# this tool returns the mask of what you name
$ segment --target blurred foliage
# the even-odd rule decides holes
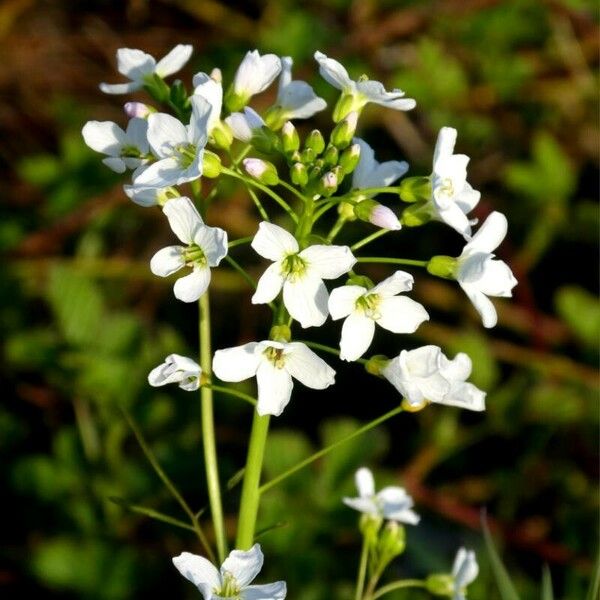
[[[455,286],[418,277],[414,294],[432,310],[433,322],[419,330],[419,343],[438,343],[450,352],[467,351],[474,361],[473,381],[488,391],[488,411],[481,417],[435,406],[417,415],[404,415],[293,476],[265,495],[259,526],[267,560],[264,578],[287,578],[293,600],[351,599],[358,554],[357,516],[341,504],[340,497],[353,493],[352,473],[360,465],[378,466],[377,483],[403,483],[416,500],[423,524],[408,530],[408,547],[392,575],[407,576],[447,570],[460,543],[478,548],[482,569],[469,597],[500,599],[481,533],[479,508],[486,505],[490,526],[502,545],[502,556],[521,598],[539,598],[542,565],[549,563],[555,599],[585,598],[597,544],[597,474],[599,303],[597,299],[598,163],[597,79],[598,45],[597,7],[587,0],[323,1],[196,2],[189,0],[68,1],[14,0],[0,5],[1,170],[0,247],[13,261],[0,275],[4,400],[0,405],[0,478],[6,503],[0,562],[1,597],[119,599],[155,596],[195,598],[198,593],[171,568],[169,558],[183,550],[200,551],[192,534],[124,509],[128,502],[179,518],[184,517],[145,461],[117,407],[129,407],[162,465],[196,510],[205,506],[197,400],[181,391],[148,389],[146,373],[172,351],[194,355],[196,310],[173,301],[169,284],[151,277],[146,261],[167,236],[159,214],[128,204],[116,178],[82,142],[79,131],[85,119],[123,120],[119,99],[101,96],[97,82],[115,80],[114,53],[119,46],[139,47],[159,57],[178,42],[193,42],[197,51],[185,76],[220,65],[229,77],[247,47],[295,56],[297,77],[309,80],[328,101],[336,96],[318,77],[310,56],[316,48],[335,55],[355,74],[366,72],[415,96],[419,108],[408,116],[368,108],[362,133],[382,158],[407,158],[413,174],[428,173],[437,129],[445,124],[459,128],[458,150],[471,156],[470,181],[483,192],[478,218],[497,208],[509,215],[510,237],[501,250],[520,280],[513,303],[499,303],[500,327],[484,332]],[[336,363],[340,384],[326,397],[299,393],[275,426],[264,465],[267,479],[393,406],[398,399],[386,383],[351,373],[347,365]],[[248,292],[223,270],[215,275],[217,348],[257,336],[262,313],[254,307],[239,315],[239,302],[248,303]],[[243,463],[249,422],[248,408],[222,396],[217,405],[223,481],[233,477]],[[257,221],[248,198],[235,189],[210,218],[236,236],[252,234]],[[438,247],[451,254],[456,238],[433,223],[432,231],[405,231],[392,250],[402,255],[429,256]],[[228,513],[235,514],[239,487],[233,486],[224,499]],[[376,351],[398,353],[392,337],[382,336]],[[389,600],[419,596],[399,592]],[[374,278],[388,272],[374,267]],[[269,94],[257,99],[268,106]]]

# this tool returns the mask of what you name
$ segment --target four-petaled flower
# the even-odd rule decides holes
[[[138,49],[121,48],[117,52],[118,71],[130,80],[128,83],[114,84],[101,83],[100,88],[104,93],[113,94],[126,94],[140,89],[152,81],[154,75],[164,78],[177,72],[186,64],[192,53],[193,49],[191,45],[180,45],[174,47],[170,52],[157,62],[154,57]]]
[[[348,246],[311,245],[300,252],[299,243],[290,233],[278,226],[267,222],[261,222],[251,245],[258,254],[274,262],[260,278],[256,291],[252,298],[252,303],[259,304],[271,302],[283,288],[283,298],[285,306],[292,317],[298,321],[303,328],[323,325],[328,314],[327,304],[328,294],[322,279],[334,279],[349,271],[357,261]]]
[[[237,382],[256,376],[258,388],[257,412],[261,415],[271,414],[278,417],[290,400],[293,386],[292,376],[306,386],[313,389],[324,389],[335,383],[335,372],[327,363],[301,342],[293,342],[287,343],[267,340],[259,342],[252,342],[236,347],[220,350],[215,353],[213,361],[213,371],[222,381]]]
[[[418,524],[420,518],[412,509],[414,503],[412,499],[403,488],[395,486],[388,486],[376,493],[373,475],[368,468],[362,467],[354,474],[359,497],[353,498],[344,497],[343,502],[348,506],[372,517],[379,518],[414,525]]]
[[[358,190],[372,188],[379,188],[391,186],[395,181],[401,177],[408,171],[409,167],[408,163],[404,161],[397,161],[393,160],[380,163],[375,159],[374,151],[367,142],[359,138],[354,138],[353,142],[360,146],[360,158],[357,166],[353,173],[352,180],[352,189]],[[369,197],[375,194],[372,193],[364,195]]]
[[[154,368],[148,375],[148,381],[151,386],[157,387],[173,383],[178,383],[180,388],[186,391],[194,391],[198,389],[200,385],[200,379],[202,372],[201,368],[195,361],[190,358],[176,354],[172,354],[167,356],[162,364]]]
[[[279,57],[274,54],[266,54],[261,56],[257,50],[253,50],[246,53],[235,74],[231,89],[228,95],[228,100],[227,105],[231,111],[239,110],[247,104],[251,97],[267,89],[279,74],[281,70],[281,61]]]
[[[250,585],[262,569],[264,557],[259,544],[255,544],[249,551],[232,550],[219,569],[204,557],[185,552],[172,559],[175,566],[183,576],[194,584],[202,594],[204,600],[283,600],[287,596],[286,583],[282,581],[260,585]]]
[[[453,582],[453,600],[466,600],[465,591],[468,585],[472,583],[478,575],[479,569],[474,551],[468,551],[464,548],[460,548],[457,553],[453,566],[452,572]]]
[[[485,410],[485,393],[466,380],[471,375],[472,363],[468,355],[459,352],[453,360],[448,359],[438,346],[428,345],[410,351],[404,350],[396,357],[390,361],[382,371],[382,375],[403,395],[409,406],[416,410],[421,408],[430,402],[454,406],[477,411]]]
[[[227,254],[227,234],[222,228],[206,226],[189,197],[180,197],[167,201],[163,208],[163,212],[167,217],[172,230],[176,235],[187,247],[177,245],[164,248],[160,250],[152,257],[150,265],[153,273],[162,277],[166,277],[186,266],[192,267],[192,273],[178,279],[174,285],[174,295],[183,302],[193,302],[199,299],[209,286],[211,276],[210,267],[216,267]]]
[[[397,295],[411,290],[414,281],[411,275],[402,271],[398,271],[371,289],[356,285],[344,285],[333,290],[329,298],[329,311],[334,321],[345,317],[340,344],[340,358],[349,361],[355,361],[365,353],[371,344],[375,331],[375,323],[384,328],[395,333],[413,333],[423,321],[428,320],[429,315],[421,304],[407,297]]]
[[[266,124],[260,115],[250,107],[245,107],[242,112],[235,112],[226,117],[225,121],[232,131],[234,138],[247,143],[251,142],[254,130],[260,129]]]
[[[507,221],[505,216],[498,212],[492,212],[464,248],[457,260],[456,279],[481,316],[484,327],[489,328],[494,327],[497,322],[497,314],[494,306],[487,296],[502,297],[512,297],[512,288],[518,283],[510,268],[505,262],[495,259],[493,252],[500,244],[506,235],[507,231]]]

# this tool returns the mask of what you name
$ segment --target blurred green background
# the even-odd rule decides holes
[[[339,499],[353,492],[354,469],[365,464],[376,470],[378,483],[403,483],[415,499],[423,524],[408,531],[408,549],[391,571],[399,578],[449,570],[456,548],[462,543],[478,549],[482,571],[469,596],[477,600],[498,598],[481,537],[480,508],[486,506],[490,525],[522,599],[539,598],[541,567],[550,565],[557,599],[584,598],[597,548],[598,500],[598,376],[596,371],[600,329],[598,294],[598,107],[597,98],[598,32],[597,5],[588,0],[444,0],[436,1],[350,0],[221,2],[217,0],[5,1],[0,4],[1,249],[10,262],[0,273],[3,399],[0,405],[0,450],[3,515],[0,537],[0,597],[115,599],[159,597],[197,598],[199,593],[174,570],[169,559],[183,550],[199,552],[193,533],[148,519],[123,505],[143,505],[179,518],[183,516],[146,462],[117,406],[128,406],[162,464],[196,509],[205,505],[197,396],[174,389],[151,389],[146,382],[147,372],[171,352],[196,353],[196,309],[173,300],[170,283],[150,275],[148,257],[172,240],[160,211],[133,206],[121,191],[121,182],[83,143],[79,130],[87,119],[124,121],[122,98],[101,95],[97,83],[118,81],[114,57],[117,47],[141,48],[159,58],[178,42],[193,43],[196,52],[180,77],[220,65],[227,82],[247,48],[295,57],[295,76],[310,81],[329,102],[336,95],[319,77],[311,55],[317,48],[342,61],[354,75],[366,72],[417,99],[417,109],[408,114],[366,109],[359,134],[375,146],[379,159],[408,159],[412,174],[428,174],[438,128],[446,124],[459,129],[458,151],[472,156],[469,180],[483,194],[476,217],[498,209],[509,216],[509,236],[499,251],[520,280],[513,301],[498,302],[499,326],[486,332],[456,285],[416,273],[415,297],[428,307],[433,319],[410,338],[382,337],[374,351],[396,354],[402,346],[435,343],[451,354],[464,349],[474,360],[473,381],[488,392],[488,412],[476,415],[435,405],[416,415],[405,414],[297,475],[265,496],[258,529],[279,525],[259,538],[267,558],[263,581],[287,578],[291,600],[349,599],[360,548],[355,516]],[[275,420],[266,460],[267,477],[275,475],[319,447],[392,408],[399,399],[392,387],[330,357],[340,383],[329,393],[297,393],[283,416]],[[266,335],[265,311],[249,304],[250,291],[223,267],[214,278],[216,348]],[[250,416],[248,407],[225,397],[217,397],[218,438],[224,483],[243,465]],[[437,223],[374,244],[372,251],[424,259],[436,253],[457,255],[463,245],[457,235]],[[244,190],[233,187],[209,218],[235,238],[254,233],[258,219]],[[237,487],[225,495],[229,531],[234,534]],[[335,346],[340,327],[329,325],[322,339]],[[273,89],[255,100],[264,109],[273,99]],[[427,598],[418,591],[388,598]],[[370,271],[376,279],[390,272],[382,267]],[[329,128],[324,116],[316,118],[317,127]]]

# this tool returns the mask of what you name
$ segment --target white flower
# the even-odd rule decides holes
[[[85,124],[82,130],[82,134],[85,142],[90,148],[108,156],[101,161],[116,173],[123,173],[127,168],[136,169],[146,162],[149,149],[147,138],[148,122],[143,118],[131,118],[125,131],[115,123],[110,121],[90,121]]]
[[[128,185],[127,184],[123,186],[124,193],[135,203],[141,206],[146,207],[161,205],[167,201],[168,197],[165,192],[174,188],[160,188],[142,186]]]
[[[343,502],[352,508],[375,518],[381,518],[413,525],[418,524],[420,518],[412,509],[414,503],[403,487],[389,486],[376,493],[373,475],[368,468],[363,467],[358,470],[355,475],[356,486],[359,494],[358,498],[343,498]]]
[[[281,581],[269,584],[257,585],[249,585],[262,569],[264,557],[259,544],[255,544],[249,551],[233,550],[225,560],[219,570],[206,558],[186,552],[172,559],[175,566],[183,576],[194,584],[199,590],[205,600],[284,600],[287,592],[285,582]]]
[[[158,160],[148,166],[134,178],[134,185],[149,187],[163,187],[185,183],[199,178],[202,174],[204,148],[207,142],[207,124],[212,112],[212,107],[203,97],[195,95],[191,97],[192,113],[189,125],[185,126],[177,118],[165,113],[153,113],[148,118],[148,140],[152,150]]]
[[[273,262],[261,277],[252,300],[253,305],[271,302],[283,288],[283,298],[285,306],[292,317],[298,321],[303,328],[323,325],[328,314],[327,304],[328,294],[322,279],[334,279],[349,271],[357,261],[347,246],[312,245],[301,251],[295,238],[285,230],[278,226],[267,222],[261,222],[251,245],[257,253]]]
[[[254,95],[259,93],[267,89],[279,74],[281,69],[281,61],[275,54],[268,54],[261,56],[257,50],[252,51],[248,51],[238,68],[234,78],[232,86],[233,92],[238,98],[242,99],[244,105]]]
[[[279,115],[281,122],[293,119],[306,119],[311,117],[318,112],[324,110],[327,106],[325,101],[316,95],[313,89],[307,82],[298,80],[293,82],[291,72],[293,61],[291,57],[282,57],[281,60],[282,69],[279,81],[278,93],[275,105],[281,111]]]
[[[220,120],[223,98],[223,90],[221,81],[212,77],[205,73],[198,73],[193,77],[194,95],[204,98],[210,106],[210,110],[207,121],[207,131],[209,135]]]
[[[199,299],[209,286],[211,276],[210,267],[216,267],[227,254],[227,233],[220,228],[206,226],[190,199],[185,196],[168,200],[162,209],[167,217],[171,228],[176,235],[187,247],[177,245],[164,248],[156,253],[152,258],[150,264],[152,272],[157,276],[166,277],[176,272],[185,266],[193,267],[191,273],[178,279],[174,285],[174,295],[183,302],[193,302]]]
[[[324,361],[304,344],[299,342],[286,343],[267,340],[265,341],[248,343],[241,346],[220,350],[215,353],[213,361],[213,371],[222,381],[237,382],[256,376],[258,388],[257,414],[279,416],[289,402],[293,386],[292,376],[306,386],[313,389],[324,389],[335,383],[335,371]]]
[[[150,372],[148,376],[148,381],[151,386],[156,387],[162,386],[171,383],[178,383],[180,388],[187,391],[194,391],[199,388],[202,371],[199,365],[193,360],[187,357],[176,354],[171,354],[165,358],[165,361]]]
[[[432,197],[430,206],[434,218],[447,224],[465,237],[470,238],[472,224],[466,216],[477,204],[480,199],[480,193],[472,188],[466,180],[469,157],[463,154],[453,154],[457,136],[456,128],[444,127],[439,132],[434,155],[432,180]]]
[[[477,411],[485,410],[485,393],[465,380],[471,375],[472,365],[470,358],[465,353],[459,353],[452,361],[446,357],[438,346],[428,345],[410,351],[404,350],[396,358],[392,359],[382,371],[382,375],[403,395],[409,405],[418,410],[430,402],[449,405]]]
[[[409,165],[404,161],[388,161],[380,163],[375,159],[373,150],[368,143],[358,137],[352,141],[360,146],[360,158],[357,166],[353,173],[352,182],[352,189],[363,189],[387,187],[391,185],[408,171]],[[368,194],[369,197],[374,194]]]
[[[340,343],[340,358],[349,361],[355,361],[365,353],[371,344],[375,331],[375,323],[384,328],[395,333],[413,333],[423,321],[430,317],[422,305],[407,297],[397,295],[412,289],[414,278],[409,274],[402,271],[398,271],[370,290],[358,285],[347,285],[336,288],[331,293],[329,300],[329,312],[334,320],[346,317],[342,329],[342,335]]]
[[[497,314],[494,306],[487,296],[506,297],[512,297],[512,288],[518,283],[510,268],[505,262],[494,259],[493,251],[500,245],[507,232],[507,221],[505,216],[498,212],[492,212],[465,247],[457,260],[456,279],[471,301],[481,316],[484,327],[489,328],[495,326],[497,322]]]
[[[261,116],[249,107],[245,107],[242,112],[235,112],[226,117],[225,121],[232,131],[234,138],[247,143],[251,142],[254,130],[262,128],[265,124],[265,123]]]
[[[472,583],[478,575],[479,569],[474,551],[468,551],[464,548],[460,548],[457,553],[452,570],[452,575],[454,580],[453,585],[453,600],[466,600],[465,591],[468,585]]]
[[[157,63],[153,56],[136,49],[122,48],[117,51],[118,71],[130,80],[130,83],[116,84],[101,83],[100,88],[104,93],[113,94],[122,94],[129,93],[142,88],[147,83],[151,82],[154,74],[164,78],[180,70],[188,62],[193,50],[191,45],[181,45],[176,46]]]
[[[318,51],[313,56],[318,62],[321,76],[330,84],[341,91],[343,95],[352,96],[352,101],[347,108],[336,120],[341,120],[351,111],[357,111],[370,102],[384,106],[392,109],[406,111],[414,108],[416,104],[414,99],[402,98],[405,94],[402,90],[396,89],[388,92],[380,82],[361,77],[358,81],[351,80],[346,69],[339,62]]]

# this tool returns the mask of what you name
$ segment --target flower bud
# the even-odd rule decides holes
[[[430,208],[429,203],[421,201],[406,207],[402,213],[401,220],[402,224],[408,227],[417,227],[428,223],[432,218],[432,214]]]
[[[315,161],[316,157],[316,154],[312,148],[305,148],[300,154],[300,160],[305,164],[311,164]]]
[[[325,148],[325,141],[322,134],[319,130],[315,129],[307,136],[305,143],[305,148],[309,148],[313,150],[316,155],[320,155]]]
[[[355,103],[355,99],[353,94],[341,94],[334,108],[333,115],[333,121],[337,123],[346,117],[350,112],[354,110]]]
[[[272,163],[256,158],[247,158],[243,160],[243,166],[248,174],[262,183],[266,185],[275,185],[279,183],[279,179],[276,168]]]
[[[374,544],[376,541],[378,533],[382,525],[383,521],[381,517],[368,514],[362,514],[359,523],[359,529],[362,534],[370,544]]]
[[[361,220],[368,222],[384,229],[395,230],[401,229],[401,224],[391,209],[371,199],[366,199],[354,205],[354,214]]]
[[[212,141],[215,147],[222,149],[229,149],[233,141],[233,134],[231,128],[225,123],[221,121],[218,121],[213,128],[211,134]]]
[[[260,152],[268,154],[277,151],[280,147],[281,142],[278,136],[266,126],[261,126],[263,127],[253,129],[251,141],[252,145]]]
[[[275,341],[289,343],[291,339],[291,331],[289,325],[275,325],[270,329],[269,339]]]
[[[365,365],[365,370],[370,374],[377,376],[382,376],[382,372],[391,360],[387,356],[383,355],[375,355],[369,359]]]
[[[331,196],[337,190],[338,184],[338,178],[333,171],[329,171],[322,176],[319,182],[318,189],[318,193],[324,196]]]
[[[448,574],[432,574],[427,577],[425,583],[427,591],[434,595],[451,597],[454,593],[454,584],[453,577]]]
[[[210,74],[210,78],[214,81],[218,83],[222,83],[222,73],[220,69],[216,67],[214,68],[213,68]]]
[[[379,568],[384,569],[391,561],[402,553],[406,546],[405,528],[395,521],[388,521],[380,534],[377,547],[377,553],[379,557]]]
[[[354,144],[344,150],[339,160],[339,164],[343,170],[344,174],[349,174],[353,172],[357,166],[360,159],[360,144]]]
[[[272,130],[276,131],[282,128],[282,127],[289,117],[289,113],[283,110],[282,107],[275,105],[267,109],[264,116],[265,122]]]
[[[341,202],[338,206],[338,214],[347,221],[355,221],[357,218],[354,211],[354,204],[349,202]]]
[[[302,187],[306,186],[308,182],[308,173],[306,167],[301,163],[297,162],[291,167],[290,172],[290,177],[293,184],[297,186]]]
[[[325,165],[330,166],[334,166],[338,164],[339,156],[339,152],[337,148],[332,145],[328,145],[328,146],[323,156],[323,160]]]
[[[416,176],[403,179],[399,187],[399,195],[402,201],[409,203],[421,201],[427,201],[431,198],[432,190],[431,179],[428,177]]]
[[[127,116],[131,118],[146,118],[152,113],[157,111],[152,107],[140,102],[127,102],[124,106],[124,111]]]
[[[427,265],[427,271],[431,274],[438,277],[448,279],[455,279],[455,276],[457,264],[457,259],[453,257],[440,255],[431,258]]]
[[[283,126],[281,133],[282,143],[283,150],[286,154],[295,152],[299,148],[300,144],[299,136],[295,127],[291,121],[287,121]]]
[[[354,111],[348,114],[345,118],[336,125],[331,134],[331,141],[334,146],[341,150],[347,147],[351,142],[355,134],[358,120],[358,113]]]
[[[221,171],[221,161],[218,155],[210,151],[205,150],[203,156],[203,163],[202,176],[209,178],[215,178],[219,176]]]

